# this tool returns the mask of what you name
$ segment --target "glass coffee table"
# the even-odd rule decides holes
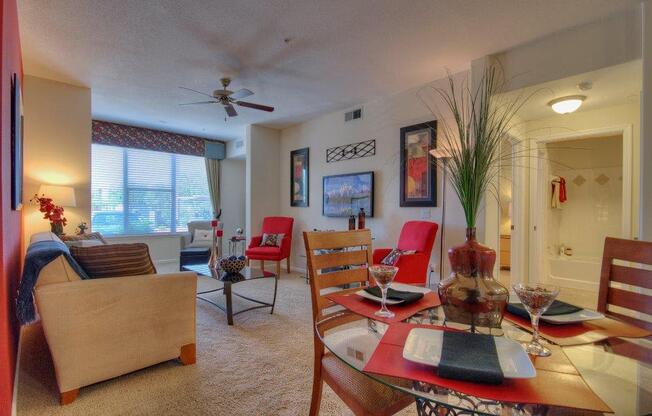
[[[246,267],[238,274],[227,275],[220,269],[211,268],[206,264],[200,264],[198,265],[187,265],[182,268],[185,271],[190,271],[202,276],[210,278],[222,283],[221,287],[201,291],[197,292],[197,298],[211,304],[226,313],[228,324],[233,325],[233,316],[252,310],[263,308],[270,308],[270,314],[273,314],[277,291],[278,277],[273,273],[254,268]],[[274,284],[273,295],[271,303],[242,295],[232,290],[232,286],[241,282],[269,278],[274,279]],[[233,313],[233,295],[237,296],[248,301],[256,304],[256,305]],[[226,307],[220,304],[201,296],[210,293],[218,292],[223,291],[225,297]]]

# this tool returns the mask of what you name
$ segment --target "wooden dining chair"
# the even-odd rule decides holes
[[[327,289],[331,293],[343,285],[356,286],[342,291],[356,291],[369,284],[368,266],[372,263],[371,234],[369,230],[353,230],[355,231],[303,232],[311,291],[313,320],[316,329],[314,333],[314,373],[310,415],[318,415],[321,401],[323,382],[326,382],[356,415],[392,415],[415,401],[409,394],[399,392],[376,381],[352,368],[331,353],[326,352],[317,332],[340,325],[347,320],[363,318],[345,313],[341,309],[326,311],[336,305],[322,294],[322,290]]]
[[[646,295],[642,289],[652,290],[652,242],[614,238],[608,237],[605,240],[598,300],[598,311],[612,317],[652,331],[652,322],[640,319],[642,317],[638,313],[652,314],[652,296]],[[613,260],[618,260],[627,264],[615,264]],[[619,309],[609,308],[613,305]],[[627,284],[627,288],[621,286]],[[630,311],[624,313],[624,309]]]

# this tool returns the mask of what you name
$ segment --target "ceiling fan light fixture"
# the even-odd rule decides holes
[[[583,102],[587,97],[583,95],[574,95],[570,96],[566,96],[555,99],[549,102],[548,104],[552,109],[554,111],[559,114],[567,114],[572,113],[579,109]]]

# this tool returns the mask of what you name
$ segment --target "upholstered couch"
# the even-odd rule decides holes
[[[76,398],[79,388],[118,376],[165,361],[179,358],[183,364],[195,363],[195,299],[197,279],[194,273],[186,272],[81,280],[62,255],[41,269],[34,291],[34,296],[48,345],[53,359],[59,391],[61,404],[68,404]],[[58,239],[53,233],[45,232],[32,235],[30,244],[40,241]]]

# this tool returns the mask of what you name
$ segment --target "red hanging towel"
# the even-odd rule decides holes
[[[560,176],[559,185],[560,186],[559,193],[559,199],[560,203],[564,203],[567,199],[566,192],[566,182],[564,178]]]

